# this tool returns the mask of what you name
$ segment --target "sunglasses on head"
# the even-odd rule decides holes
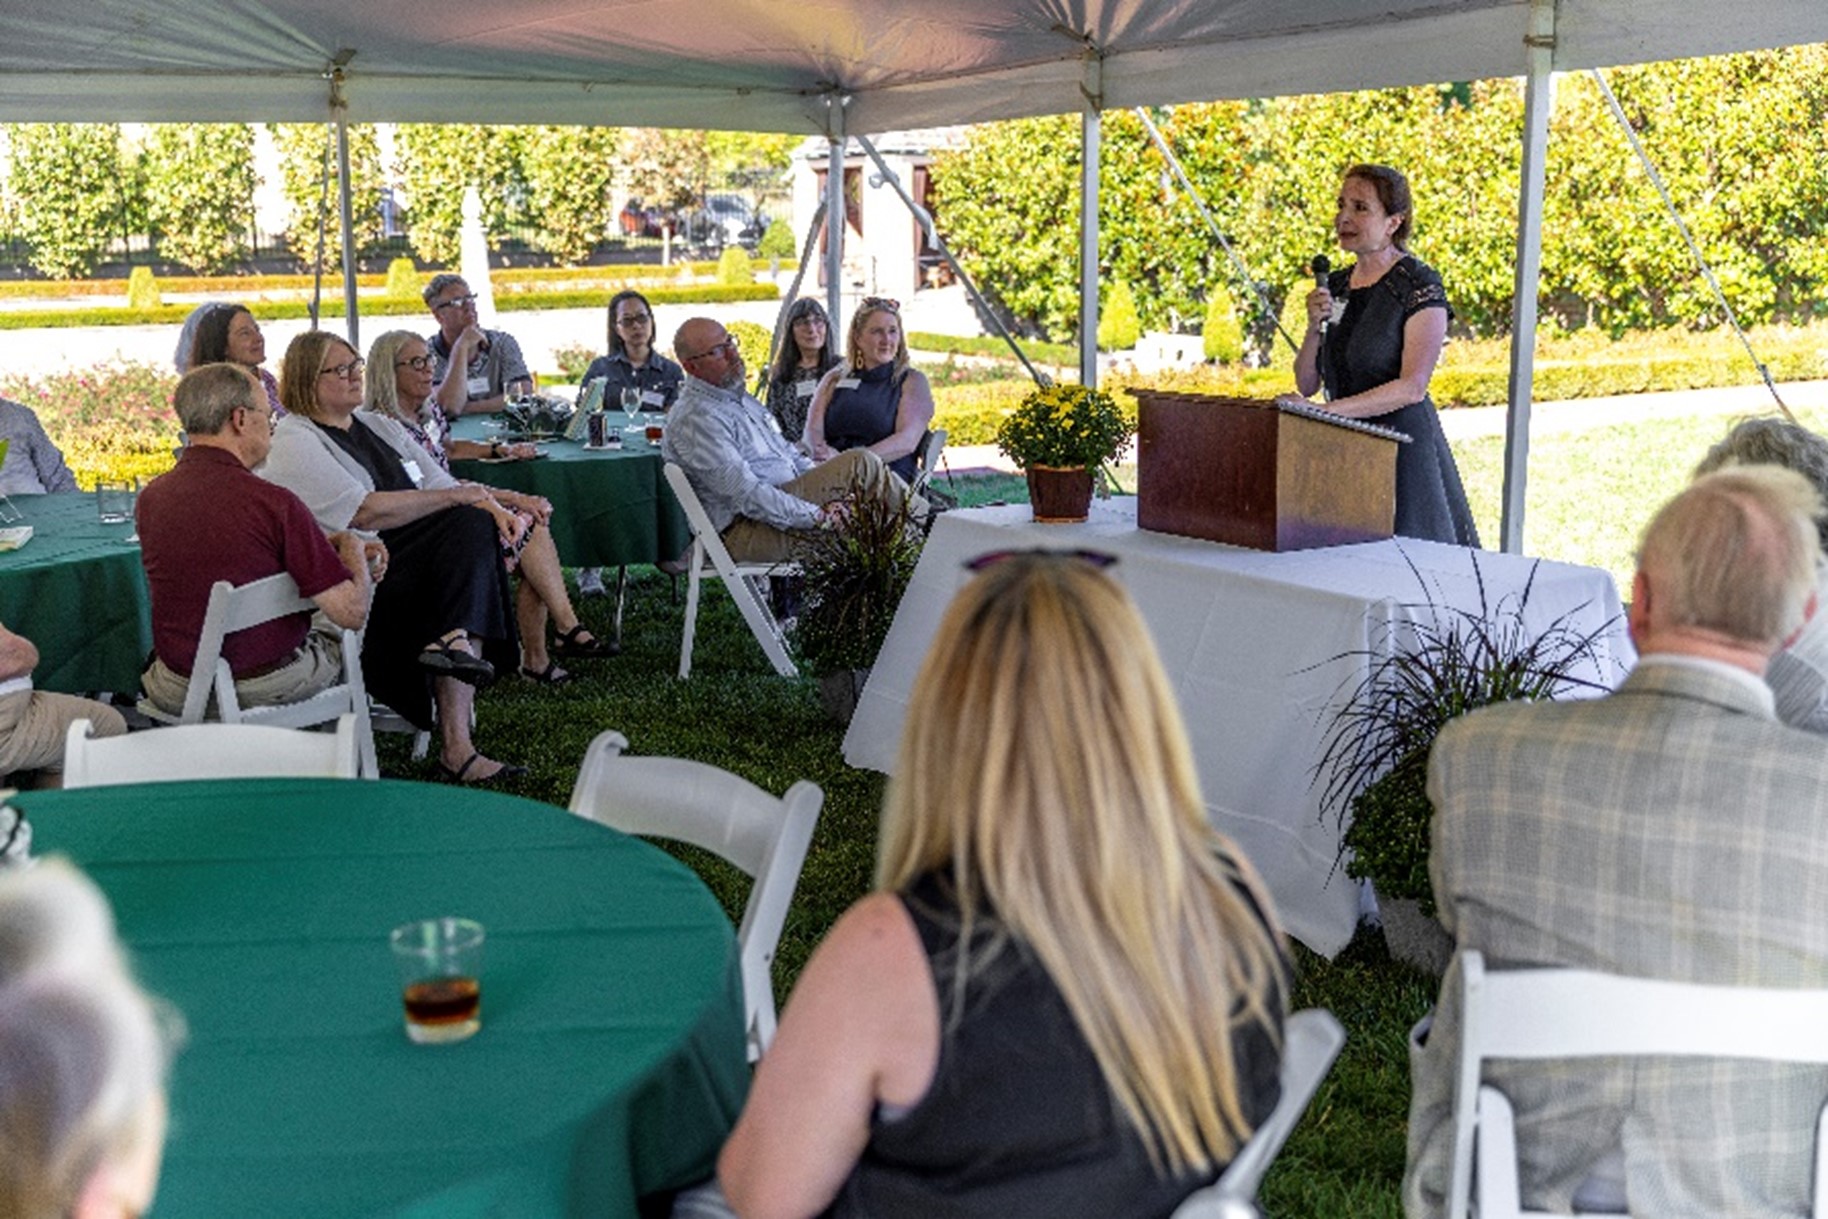
[[[980,573],[1010,559],[1068,559],[1085,563],[1099,570],[1109,569],[1119,561],[1119,555],[1091,549],[1057,549],[1037,547],[1006,549],[988,552],[965,561],[962,567],[969,572]]]
[[[900,304],[898,300],[890,298],[872,296],[863,298],[861,302],[861,307],[870,310],[883,310],[895,313],[899,312]]]

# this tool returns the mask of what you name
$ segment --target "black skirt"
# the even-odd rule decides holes
[[[480,508],[461,504],[380,533],[390,553],[387,574],[376,588],[363,648],[363,673],[370,694],[421,729],[433,728],[431,674],[419,662],[419,652],[454,629],[464,629],[481,647],[484,658],[502,672],[519,663],[511,595],[494,519]]]

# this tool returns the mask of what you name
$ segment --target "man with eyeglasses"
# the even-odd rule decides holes
[[[722,325],[710,318],[694,318],[679,327],[673,349],[688,376],[669,416],[662,443],[663,458],[682,467],[733,558],[746,562],[779,562],[793,557],[797,535],[839,523],[843,517],[842,499],[856,483],[867,496],[883,498],[895,509],[907,501],[912,521],[925,523],[930,508],[869,449],[852,449],[817,465],[782,437],[767,408],[744,390],[747,369],[739,348]]]
[[[211,363],[185,374],[174,393],[174,407],[191,440],[173,470],[153,480],[139,496],[137,516],[142,560],[149,586],[155,655],[141,679],[147,696],[162,710],[174,716],[182,711],[211,589],[221,579],[238,586],[285,571],[321,614],[301,613],[230,634],[223,648],[244,706],[296,701],[334,684],[342,678],[341,628],[358,629],[366,622],[373,584],[385,573],[386,547],[344,531],[326,537],[303,501],[291,491],[252,473],[271,449],[274,416],[261,386],[244,367]]]
[[[454,416],[468,412],[489,413],[500,411],[507,395],[530,392],[533,384],[517,341],[504,331],[481,328],[478,323],[475,296],[461,276],[445,272],[434,276],[422,293],[440,329],[426,340],[435,361],[433,396],[447,415]]]
[[[0,494],[13,495],[73,492],[78,489],[74,476],[56,445],[49,438],[35,413],[26,406],[0,397],[0,439],[7,443],[4,462],[0,464]]]

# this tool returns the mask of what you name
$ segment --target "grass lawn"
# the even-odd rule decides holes
[[[703,605],[691,681],[674,680],[682,612],[669,578],[648,567],[632,575],[623,656],[577,666],[583,679],[553,690],[509,679],[479,698],[477,741],[488,754],[530,765],[521,794],[564,805],[585,746],[597,732],[614,727],[629,737],[632,752],[692,757],[730,769],[777,793],[800,777],[820,783],[827,799],[783,938],[775,974],[782,999],[824,931],[870,884],[883,776],[850,769],[841,761],[841,732],[821,711],[812,682],[775,677],[718,585]],[[1330,963],[1297,947],[1296,1006],[1326,1006],[1349,1031],[1345,1050],[1270,1176],[1262,1193],[1266,1214],[1277,1217],[1398,1216],[1408,1094],[1405,1032],[1434,999],[1433,983],[1388,960],[1379,937],[1363,932],[1341,956]],[[1683,482],[1702,453],[1726,428],[1721,417],[1626,424],[1540,439],[1533,448],[1529,527],[1532,553],[1607,567],[1622,581],[1628,578],[1633,539],[1654,506]],[[1502,441],[1493,437],[1456,446],[1484,537],[1497,539]],[[974,476],[946,484],[967,504],[1026,501],[1025,484],[1016,476]],[[734,912],[748,881],[708,855],[679,850]],[[430,779],[433,768],[407,759],[405,737],[381,740],[382,761],[389,774]],[[591,629],[607,634],[611,606],[602,598],[578,603]],[[1828,426],[1828,418],[1804,418],[1812,427]]]

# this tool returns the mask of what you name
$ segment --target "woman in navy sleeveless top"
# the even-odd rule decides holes
[[[1128,595],[1087,557],[1031,552],[991,558],[948,610],[916,685],[884,815],[875,891],[839,919],[802,974],[718,1168],[723,1189],[739,1214],[1021,1219],[1025,1216],[1165,1219],[1187,1194],[1215,1178],[1275,1102],[1288,973],[1267,903],[1247,862],[1207,821],[1175,697]]]
[[[915,475],[915,454],[932,421],[935,406],[926,376],[911,368],[897,301],[869,296],[862,301],[850,324],[846,360],[826,374],[815,393],[806,423],[805,437],[814,460],[823,461],[839,452],[857,448],[871,448],[906,482]]]

